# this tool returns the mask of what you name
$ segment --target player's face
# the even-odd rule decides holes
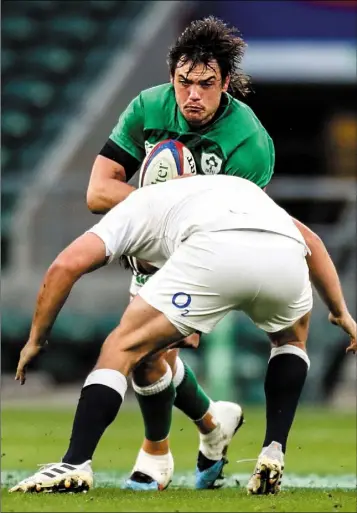
[[[203,64],[199,64],[191,70],[191,61],[183,64],[178,63],[173,77],[171,77],[171,81],[174,85],[176,100],[181,113],[190,124],[198,126],[203,125],[211,120],[219,107],[222,93],[228,89],[229,81],[228,76],[223,84],[220,70],[217,61],[211,61],[207,67]]]

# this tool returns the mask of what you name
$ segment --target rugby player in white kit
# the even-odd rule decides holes
[[[309,363],[306,348],[310,313],[312,308],[312,292],[306,260],[309,250],[303,237],[290,216],[256,185],[244,179],[226,176],[196,176],[189,179],[171,181],[137,190],[103,217],[101,221],[77,239],[60,254],[47,271],[39,293],[29,339],[21,352],[16,378],[24,385],[26,377],[26,366],[40,351],[44,345],[55,320],[74,284],[81,276],[123,256],[134,256],[158,269],[126,309],[120,323],[105,340],[95,367],[85,381],[75,416],[69,448],[59,464],[51,464],[13,487],[11,491],[69,491],[91,488],[93,481],[91,462],[94,451],[104,431],[114,420],[124,399],[128,375],[148,355],[176,344],[184,337],[196,332],[209,333],[230,310],[244,311],[255,324],[268,334],[273,344],[271,359],[277,361],[283,356],[295,357],[285,360],[286,372],[294,375],[296,365],[304,365],[306,373]],[[330,321],[341,326],[350,336],[349,351],[356,352],[356,324],[349,313],[332,262],[316,260],[313,264],[320,267],[320,293],[330,311]],[[279,490],[284,464],[283,453],[278,439],[262,450],[254,473],[248,485],[248,489],[261,486],[263,473],[276,483],[275,491]],[[280,411],[272,409],[270,423],[277,423]]]

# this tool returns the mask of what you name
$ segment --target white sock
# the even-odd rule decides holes
[[[170,386],[172,379],[172,372],[170,366],[166,363],[167,367],[166,372],[159,380],[152,384],[145,386],[138,386],[135,382],[133,378],[132,385],[135,392],[140,395],[146,396],[158,394]]]

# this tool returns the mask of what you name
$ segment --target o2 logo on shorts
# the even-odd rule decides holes
[[[190,295],[186,293],[182,292],[178,292],[173,295],[172,300],[172,304],[177,308],[181,310],[182,310],[181,315],[182,316],[186,316],[189,312],[188,308],[191,303],[192,299]]]

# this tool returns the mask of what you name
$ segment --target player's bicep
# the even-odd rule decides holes
[[[307,245],[311,251],[318,245],[322,242],[319,236],[308,227],[300,221],[294,218],[292,218],[293,221],[295,225],[299,230],[303,237]]]

